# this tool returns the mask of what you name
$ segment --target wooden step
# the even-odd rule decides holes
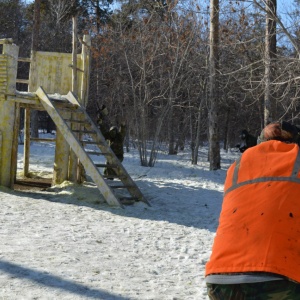
[[[112,153],[98,152],[87,151],[87,152],[89,155],[93,155],[102,156],[100,155],[107,156],[112,156]]]
[[[106,174],[102,175],[103,177],[107,179],[111,178],[118,179],[125,179],[128,177],[125,175],[119,175],[121,176],[115,175],[104,175]]]
[[[79,141],[83,144],[88,145],[101,145],[103,144],[99,142],[89,141]]]
[[[110,185],[110,188],[115,189],[124,189],[133,188],[133,186],[127,185]]]
[[[137,198],[129,197],[123,197],[118,200],[124,205],[132,205],[139,201]]]
[[[53,104],[59,104],[61,103],[66,104],[70,104],[70,102],[65,98],[61,96],[60,97],[59,99],[54,97],[49,96],[49,98]]]
[[[66,100],[52,100],[51,102],[54,106],[60,110],[63,109],[71,109],[71,110],[75,109],[76,110],[81,108],[77,105],[72,103],[66,102]]]
[[[108,164],[95,164],[95,166],[99,168],[102,167],[114,168],[118,168],[118,165]]]
[[[74,106],[68,107],[64,107],[62,103],[61,107],[57,107],[57,109],[60,113],[61,111],[65,112],[74,113],[81,114],[85,114],[79,109],[77,108],[79,107]]]
[[[103,152],[92,151],[86,150],[86,153],[90,155],[102,156],[103,155],[104,156],[111,155],[111,153],[107,153]]]
[[[85,120],[81,121],[81,120],[68,119],[64,119],[66,123],[67,122],[79,124],[89,124],[89,122]]]
[[[71,131],[75,133],[88,134],[86,135],[91,134],[96,134],[96,132],[95,131],[81,130],[73,130]]]

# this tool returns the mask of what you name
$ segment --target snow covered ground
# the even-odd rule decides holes
[[[240,155],[236,152],[222,153],[222,169],[217,171],[209,171],[206,148],[201,148],[198,166],[191,165],[188,149],[176,156],[169,156],[164,152],[159,153],[156,165],[152,168],[141,167],[137,151],[133,149],[126,153],[123,164],[152,206],[137,203],[124,209],[110,207],[104,203],[100,193],[93,183],[87,182],[83,186],[67,183],[41,191],[14,191],[0,187],[0,286],[0,299],[71,299],[140,300],[144,299],[173,300],[207,300],[206,289],[203,281],[205,264],[209,257],[222,202],[223,184],[228,166]],[[33,142],[31,148],[30,170],[41,176],[47,176],[52,172],[54,151],[54,144]],[[19,145],[18,171],[22,171],[23,147]]]

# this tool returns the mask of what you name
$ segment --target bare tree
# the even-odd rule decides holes
[[[68,17],[74,15],[74,8],[76,8],[76,0],[48,0],[50,5],[49,5],[51,13],[55,18],[57,23],[60,23]]]
[[[275,105],[274,104],[274,99],[272,91],[274,91],[271,85],[273,81],[275,76],[274,72],[275,66],[274,67],[276,56],[276,20],[274,16],[276,16],[277,0],[266,0],[266,26],[265,49],[265,86],[264,109],[264,127],[273,120],[273,114]]]
[[[221,168],[220,161],[219,131],[218,126],[218,108],[219,110],[218,97],[219,93],[218,86],[218,69],[219,55],[218,51],[219,43],[219,0],[210,0],[210,46],[209,69],[209,110],[209,152],[210,170],[216,170]]]

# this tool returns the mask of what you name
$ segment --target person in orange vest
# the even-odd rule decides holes
[[[209,299],[216,300],[263,300],[268,299],[285,300],[300,300],[300,175],[299,128],[286,122],[276,122],[268,125],[263,129],[258,140],[258,145],[247,149],[236,162],[232,164],[228,170],[224,186],[224,197],[218,227],[214,241],[210,258],[206,265],[205,278]]]

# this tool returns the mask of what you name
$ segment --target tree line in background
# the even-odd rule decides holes
[[[131,139],[139,150],[142,166],[154,166],[158,149],[162,143],[167,143],[169,154],[175,154],[188,145],[192,151],[191,163],[197,164],[199,146],[209,143],[211,170],[220,168],[220,143],[225,150],[235,146],[243,129],[256,136],[268,122],[282,119],[299,125],[299,46],[300,24],[299,1],[295,1],[293,8],[285,18],[289,21],[289,28],[284,26],[276,11],[276,0],[226,1],[221,3],[217,0],[204,1],[186,0],[39,0],[40,22],[36,50],[72,53],[72,17],[76,16],[78,45],[83,34],[88,33],[92,38],[92,59],[88,111],[95,120],[97,108],[104,104],[108,109],[112,125],[116,125],[121,120],[126,119]],[[29,58],[33,31],[35,3],[17,0],[1,0],[0,5],[0,38],[12,38],[20,48],[20,56]],[[27,71],[20,69],[21,75]]]

